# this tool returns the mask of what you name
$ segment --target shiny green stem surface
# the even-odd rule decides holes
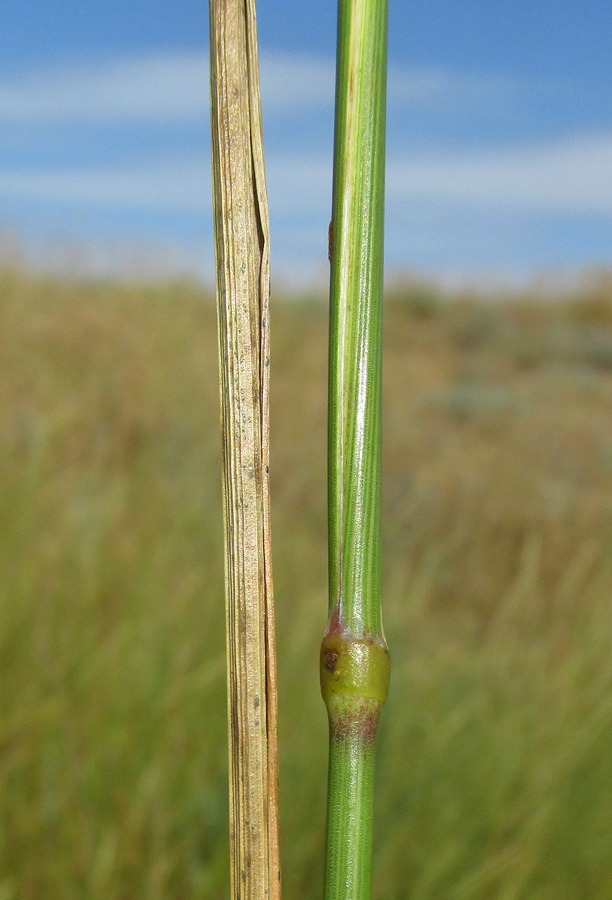
[[[380,534],[382,330],[384,180],[387,35],[387,0],[339,0],[337,57],[333,211],[330,232],[331,255],[328,457],[329,565],[329,625],[321,647],[321,686],[330,721],[330,745],[325,877],[325,900],[369,900],[371,889],[375,740],[380,710],[388,691],[389,657],[383,633],[381,606],[381,539]]]
[[[339,0],[338,23],[333,203],[329,253],[331,258],[328,451],[329,576],[330,618],[336,610],[340,622],[353,633],[381,634],[381,558],[380,515],[383,247],[387,28],[387,0]]]
[[[342,898],[365,900],[371,896],[372,866],[372,830],[373,814],[375,743],[356,726],[347,730],[341,740],[330,733],[328,794],[325,884],[325,900],[338,900]],[[371,710],[370,715],[377,715],[377,711]]]

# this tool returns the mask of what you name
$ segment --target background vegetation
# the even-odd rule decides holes
[[[384,483],[385,622],[395,668],[379,746],[374,893],[376,900],[610,900],[612,885],[612,280],[604,274],[572,297],[449,298],[421,285],[393,291],[385,310]],[[226,897],[228,876],[222,546],[215,311],[211,298],[189,284],[115,285],[44,280],[7,268],[0,277],[0,900],[159,900]],[[319,898],[322,884],[327,724],[318,685],[318,649],[326,618],[325,438],[327,310],[316,301],[276,299],[273,316],[272,486],[279,659],[283,874],[286,900]]]

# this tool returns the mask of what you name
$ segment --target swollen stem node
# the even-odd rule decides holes
[[[359,733],[364,740],[375,740],[380,709],[388,694],[390,671],[390,655],[384,640],[377,636],[359,637],[334,630],[326,633],[321,644],[320,666],[321,691],[328,711],[331,738],[340,739],[347,736],[347,732]]]

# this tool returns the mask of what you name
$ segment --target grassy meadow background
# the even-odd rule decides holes
[[[609,900],[612,895],[612,277],[602,275],[571,296],[505,298],[446,297],[418,284],[389,292],[385,311],[384,478],[385,624],[393,661],[392,689],[381,726],[375,835],[374,900]],[[190,283],[112,284],[42,279],[8,267],[0,276],[0,900],[215,900],[229,897],[223,578],[215,311],[212,299]],[[318,650],[326,619],[325,439],[327,323],[324,303],[275,297],[272,326],[272,441],[273,537],[279,653],[283,880],[286,900],[312,900],[321,896],[328,727],[318,685]]]

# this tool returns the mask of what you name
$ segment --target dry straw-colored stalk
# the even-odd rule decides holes
[[[254,0],[210,0],[210,44],[212,157],[223,448],[229,744],[231,881],[233,900],[280,900],[280,873],[278,838],[278,767],[276,682],[270,540],[268,437],[268,364],[269,238],[261,121],[256,25]]]

